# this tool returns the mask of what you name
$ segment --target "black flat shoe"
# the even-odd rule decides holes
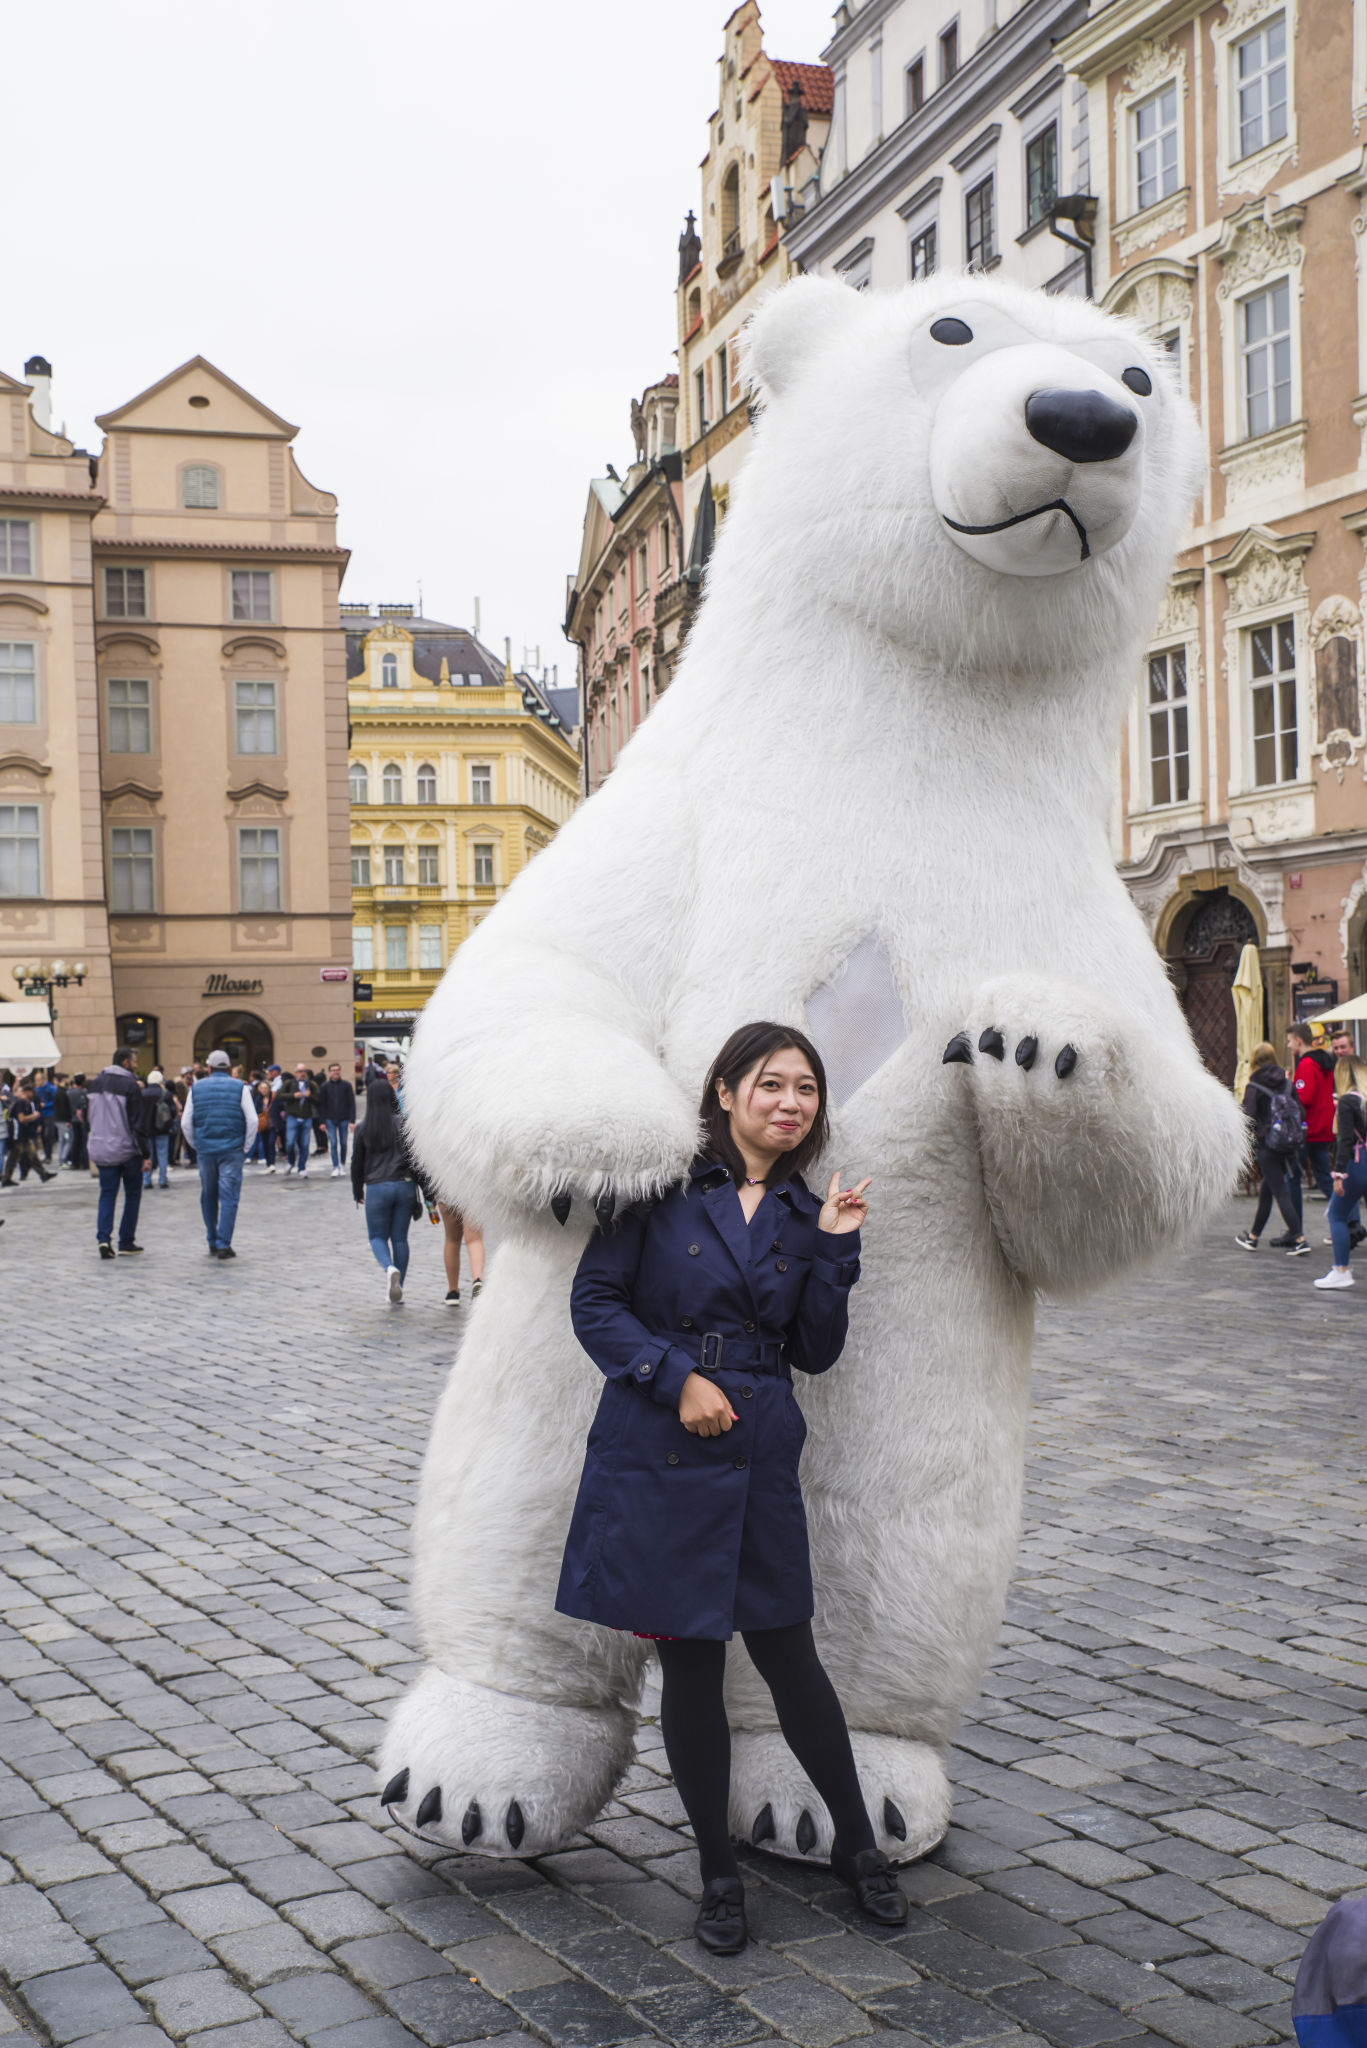
[[[743,1883],[739,1877],[710,1880],[705,1886],[694,1929],[695,1937],[701,1946],[713,1955],[734,1955],[745,1949],[749,1937],[745,1912]]]
[[[867,1916],[885,1926],[905,1925],[908,1913],[907,1901],[899,1886],[894,1868],[885,1854],[874,1847],[850,1858],[831,1848],[830,1868],[854,1893],[862,1910]]]

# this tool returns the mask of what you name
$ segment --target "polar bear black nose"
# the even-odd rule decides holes
[[[1133,438],[1138,424],[1134,412],[1097,391],[1056,389],[1036,392],[1026,401],[1025,418],[1029,434],[1044,446],[1077,464],[1112,460],[1125,452]]]

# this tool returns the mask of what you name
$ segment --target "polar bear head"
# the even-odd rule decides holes
[[[1020,657],[1023,639],[1053,661],[1118,653],[1148,632],[1201,475],[1200,433],[1166,359],[1137,329],[1082,300],[1028,291],[975,275],[945,274],[895,292],[860,294],[826,281],[800,278],[771,295],[747,331],[748,367],[761,404],[755,448],[738,486],[732,551],[751,555],[761,527],[769,544],[789,533],[805,590],[859,613],[896,639],[914,638],[943,658],[996,663]]]

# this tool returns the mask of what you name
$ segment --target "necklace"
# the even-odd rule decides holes
[[[760,1177],[746,1176],[746,1185],[758,1185],[763,1186],[768,1176]]]

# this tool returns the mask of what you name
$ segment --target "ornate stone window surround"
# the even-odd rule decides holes
[[[286,917],[291,903],[290,846],[289,820],[285,811],[286,791],[254,781],[239,792],[229,791],[231,810],[227,822],[231,896],[236,917],[267,920]],[[278,910],[244,911],[240,901],[241,877],[238,834],[241,828],[262,828],[279,830],[280,906]],[[275,774],[273,758],[269,758],[268,773]]]
[[[1311,752],[1323,774],[1333,771],[1342,785],[1346,770],[1355,764],[1367,733],[1367,691],[1364,680],[1362,613],[1359,606],[1344,596],[1332,595],[1317,606],[1308,624],[1313,703],[1311,725],[1315,738]],[[1333,702],[1328,700],[1329,723],[1321,715],[1321,669],[1333,642],[1347,641],[1356,670],[1352,728],[1333,720]],[[1360,593],[1367,578],[1360,577]],[[1367,760],[1363,772],[1367,780]],[[1321,725],[1327,726],[1321,738]]]
[[[1168,41],[1143,38],[1134,48],[1124,86],[1114,97],[1113,120],[1115,159],[1115,222],[1112,230],[1122,262],[1167,235],[1186,232],[1190,192],[1186,156],[1186,103],[1188,91],[1185,51],[1174,49]],[[1135,111],[1173,82],[1177,85],[1177,189],[1141,210],[1138,203],[1134,122]]]
[[[1203,814],[1202,695],[1199,612],[1203,571],[1194,568],[1174,572],[1131,700],[1128,720],[1130,765],[1127,816],[1131,829],[1131,859],[1142,859],[1148,846],[1161,833],[1199,822]],[[1182,651],[1186,660],[1188,723],[1189,799],[1156,807],[1151,801],[1148,686],[1148,657]]]
[[[7,722],[0,726],[0,733],[21,746],[25,753],[44,753],[47,747],[48,724],[47,657],[51,628],[45,616],[41,624],[32,607],[10,593],[0,593],[0,641],[34,646],[35,686],[35,717],[33,721]]]
[[[143,787],[141,780],[124,783],[118,790],[105,793],[104,831],[106,859],[112,863],[114,829],[151,829],[153,845],[153,905],[151,911],[115,911],[112,906],[112,864],[110,868],[111,918],[155,918],[165,911],[164,818],[156,808],[161,800],[161,789],[151,786]]]
[[[284,643],[264,636],[239,635],[224,644],[221,669],[227,725],[227,751],[233,776],[239,777],[250,772],[250,763],[263,762],[269,780],[285,782],[287,767],[287,672]],[[255,752],[240,754],[237,747],[238,726],[236,685],[239,680],[252,683],[269,682],[275,685],[275,753],[269,754]]]
[[[1301,205],[1273,209],[1270,198],[1246,204],[1225,221],[1213,255],[1224,271],[1215,296],[1220,310],[1224,397],[1224,448],[1217,459],[1226,483],[1226,510],[1274,492],[1279,495],[1304,489],[1304,449],[1307,429],[1302,400],[1300,328],[1304,293],[1300,275],[1304,252],[1297,236],[1306,211]],[[1246,300],[1284,280],[1289,288],[1291,363],[1291,421],[1260,436],[1245,437],[1241,334],[1242,306]]]
[[[502,842],[505,836],[502,829],[491,824],[487,826],[472,826],[465,829],[463,835],[465,842],[465,868],[468,887],[474,888],[474,844],[493,846],[495,885],[496,889],[506,885],[505,856]]]
[[[1197,267],[1169,256],[1150,258],[1117,276],[1101,302],[1107,311],[1135,319],[1155,343],[1174,331],[1178,332],[1181,376],[1184,389],[1190,381],[1190,367],[1195,361],[1192,345],[1193,289]]]
[[[1232,549],[1211,565],[1224,579],[1228,596],[1224,620],[1223,653],[1228,705],[1229,791],[1232,836],[1263,841],[1310,837],[1314,830],[1314,786],[1309,770],[1313,738],[1310,635],[1310,600],[1303,573],[1304,561],[1316,538],[1314,533],[1285,536],[1255,525],[1246,530]],[[1293,618],[1296,650],[1298,781],[1259,787],[1253,781],[1252,710],[1248,676],[1248,636],[1255,627],[1286,616]]]
[[[1295,64],[1299,0],[1225,0],[1225,21],[1212,24],[1210,30],[1216,86],[1216,164],[1218,192],[1221,199],[1261,193],[1284,164],[1298,162],[1298,148]],[[1249,34],[1280,13],[1286,16],[1286,70],[1287,136],[1246,157],[1238,158],[1238,92],[1235,71],[1237,45]]]
[[[51,767],[16,751],[5,754],[0,760],[0,804],[36,807],[39,813],[39,878],[40,892],[37,899],[5,895],[0,901],[8,905],[24,901],[42,901],[53,896],[51,808],[54,800],[53,792],[45,785],[52,772]]]

